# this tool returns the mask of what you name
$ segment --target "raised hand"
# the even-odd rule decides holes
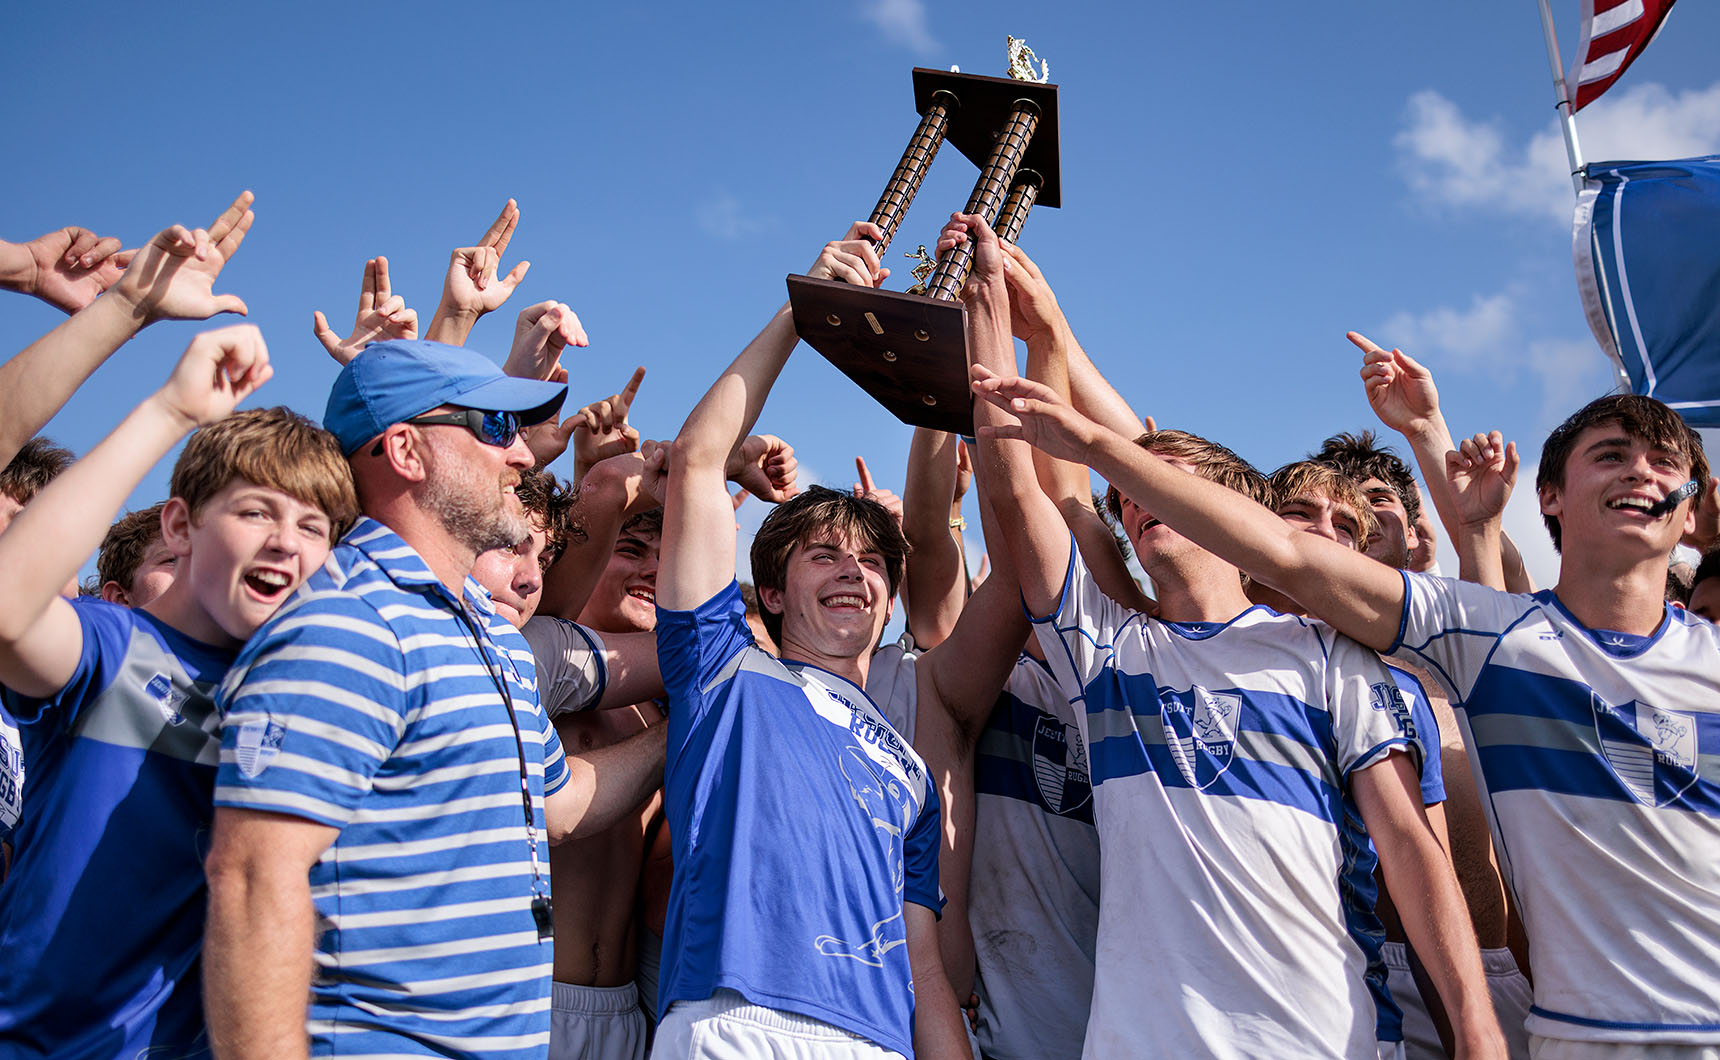
[[[843,239],[828,243],[806,273],[810,277],[837,280],[867,287],[878,287],[891,271],[881,264],[875,244],[883,239],[882,229],[869,222],[854,222]]]
[[[954,213],[941,231],[936,251],[940,258],[949,250],[970,240],[975,244],[974,256],[963,294],[966,299],[969,288],[1004,280],[1006,258],[1000,242],[984,218],[976,214]]]
[[[135,252],[122,250],[120,241],[113,237],[101,237],[83,227],[71,226],[47,233],[23,244],[0,244],[0,250],[5,250],[0,285],[34,296],[68,313],[76,313],[117,282]]]
[[[604,459],[639,449],[639,434],[628,422],[629,411],[647,371],[644,367],[638,367],[620,392],[585,406],[568,418],[572,423],[570,427],[577,469],[588,469]]]
[[[1085,465],[1089,448],[1101,437],[1104,429],[1079,413],[1047,387],[1029,379],[996,375],[982,364],[970,365],[971,388],[976,395],[1016,417],[1019,423],[979,427],[980,437],[1023,440],[1056,458]]]
[[[957,472],[952,497],[952,507],[958,508],[971,485],[973,473],[972,455],[965,441],[957,439]]]
[[[731,460],[727,478],[752,495],[772,504],[787,500],[799,492],[795,482],[798,463],[792,447],[778,437],[770,435],[752,435],[744,439]]]
[[[1064,318],[1054,293],[1036,264],[1016,245],[999,241],[1004,257],[1004,274],[1008,289],[1012,331],[1015,336],[1030,343],[1050,336],[1063,324]]]
[[[370,343],[392,339],[415,339],[418,335],[417,311],[407,308],[402,297],[391,293],[387,259],[380,256],[367,261],[363,274],[357,315],[352,333],[344,341],[335,334],[321,310],[313,312],[313,333],[338,364],[345,366]]]
[[[236,406],[270,378],[273,373],[266,345],[259,329],[252,325],[234,325],[201,333],[194,337],[158,396],[172,412],[184,418],[191,427],[205,426],[225,418]]]
[[[1425,428],[1439,413],[1438,394],[1430,371],[1398,349],[1385,350],[1358,332],[1350,331],[1345,336],[1364,353],[1361,374],[1370,404],[1383,424],[1408,437]]]
[[[853,485],[852,492],[855,497],[874,500],[883,505],[894,518],[899,527],[903,524],[904,512],[902,499],[895,493],[889,489],[876,486],[864,458],[857,455],[856,464],[858,479]]]
[[[639,452],[644,462],[644,471],[640,487],[661,506],[666,500],[672,441],[644,440],[641,444]]]
[[[1458,450],[1446,453],[1446,476],[1459,522],[1466,526],[1478,526],[1500,518],[1514,486],[1519,463],[1515,443],[1505,443],[1500,432],[1494,431],[1487,434],[1478,434],[1461,442]]]
[[[550,379],[566,346],[586,347],[588,338],[576,314],[564,302],[544,301],[523,309],[517,318],[515,337],[503,369],[505,374],[519,378]]]
[[[530,269],[530,261],[520,261],[504,276],[498,278],[499,265],[518,224],[520,213],[515,200],[509,199],[495,221],[475,246],[457,248],[452,252],[441,300],[426,337],[462,345],[471,328],[482,315],[501,307]]]
[[[1705,551],[1720,542],[1720,479],[1710,478],[1706,489],[1698,498],[1692,510],[1695,517],[1695,528],[1681,539],[1681,544]]]
[[[161,232],[135,253],[128,267],[113,288],[113,293],[130,305],[134,314],[149,323],[164,319],[205,319],[223,312],[248,313],[245,302],[236,295],[212,293],[214,281],[242,243],[254,220],[252,192],[245,191],[205,230],[175,225]]]

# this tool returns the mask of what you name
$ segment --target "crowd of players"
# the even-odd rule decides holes
[[[1432,514],[1409,467],[1369,431],[1336,435],[1310,456],[1265,476],[1223,445],[1143,419],[1083,352],[1038,266],[973,216],[953,216],[938,247],[974,242],[966,301],[976,437],[916,430],[900,497],[860,469],[852,490],[797,485],[792,447],[753,428],[797,337],[782,306],[666,441],[642,440],[628,422],[644,368],[618,394],[564,411],[581,324],[562,302],[525,308],[504,366],[463,347],[475,321],[505,303],[524,273],[500,268],[519,214],[512,201],[477,246],[456,249],[428,326],[390,288],[386,258],[367,262],[354,332],[342,339],[318,312],[315,335],[342,366],[319,424],[283,407],[234,410],[273,374],[264,337],[243,324],[198,334],[165,383],[79,461],[37,434],[88,376],[143,326],[246,309],[214,286],[254,220],[247,192],[205,230],[172,225],[135,252],[77,227],[0,248],[0,284],[65,309],[65,322],[0,367],[0,634],[0,1057],[351,1056],[1072,1059],[1143,1057],[1720,1057],[1720,551],[1679,570],[1674,549],[1720,540],[1720,508],[1698,435],[1652,398],[1606,396],[1576,412],[1544,444],[1535,490],[1561,562],[1557,587],[1536,591],[1501,523],[1518,456],[1496,431],[1453,440],[1427,369],[1352,332],[1370,405],[1418,463]],[[877,287],[879,230],[860,222],[818,254],[808,275]],[[774,505],[751,546],[752,586],[736,582],[736,507],[750,496]],[[137,483],[188,433],[164,502],[120,515]],[[971,575],[961,512],[971,487],[982,515],[988,574]],[[879,645],[898,599],[907,632]],[[1438,575],[1441,534],[1461,579]]]

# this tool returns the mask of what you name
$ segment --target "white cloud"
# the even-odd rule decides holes
[[[739,199],[729,192],[718,190],[697,207],[695,218],[701,230],[714,237],[726,240],[734,240],[763,231],[769,226],[767,220],[747,213]]]
[[[1503,292],[1492,295],[1474,295],[1469,306],[1463,309],[1444,306],[1419,314],[1400,312],[1388,319],[1382,327],[1379,341],[1403,348],[1419,360],[1434,354],[1465,367],[1494,362],[1502,352],[1519,342],[1516,299],[1511,293]]]
[[[1572,198],[1562,137],[1555,118],[1521,144],[1509,141],[1500,121],[1466,118],[1457,105],[1436,91],[1426,89],[1409,98],[1404,125],[1394,140],[1407,183],[1423,200],[1448,206],[1535,217],[1570,225]],[[1720,82],[1703,89],[1689,89],[1675,95],[1660,84],[1647,83],[1612,92],[1577,115],[1578,136],[1585,160],[1669,159],[1720,152]]]
[[[862,17],[881,30],[888,40],[921,55],[928,55],[939,49],[938,41],[931,35],[927,23],[927,11],[921,0],[862,0],[860,11]]]

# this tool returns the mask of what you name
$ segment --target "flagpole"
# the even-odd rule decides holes
[[[1572,94],[1568,90],[1561,61],[1549,0],[1538,0],[1548,57],[1551,69],[1566,152],[1574,191],[1580,194],[1584,182],[1583,163],[1574,120]]]

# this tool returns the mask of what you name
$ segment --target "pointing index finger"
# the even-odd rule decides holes
[[[1350,331],[1345,334],[1347,339],[1364,353],[1382,352],[1382,348],[1362,334],[1355,331]]]
[[[864,457],[856,456],[856,465],[862,494],[872,493],[875,487]]]
[[[646,374],[646,369],[642,366],[636,368],[632,376],[619,395],[619,403],[622,415],[625,417],[626,412],[630,407]]]

